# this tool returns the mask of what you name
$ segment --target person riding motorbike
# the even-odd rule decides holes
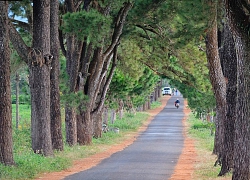
[[[178,98],[175,102],[175,107],[177,107],[178,109],[180,102]]]

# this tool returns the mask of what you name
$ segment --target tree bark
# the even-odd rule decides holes
[[[102,115],[103,120],[103,124],[108,125],[108,108],[109,107],[105,106],[103,112],[103,117]]]
[[[13,158],[13,151],[12,128],[11,100],[10,77],[10,60],[9,37],[8,14],[8,2],[4,1],[0,1],[0,78],[0,100],[1,98],[0,105],[0,162],[6,165],[13,165],[15,164]]]
[[[216,129],[215,138],[214,149],[213,153],[217,155],[218,156],[218,160],[219,162],[221,158],[221,154],[223,154],[222,144],[224,143],[224,126],[223,122],[225,122],[226,114],[226,86],[225,79],[223,75],[218,49],[217,28],[217,12],[215,3],[211,3],[211,7],[214,18],[211,20],[212,24],[210,28],[207,33],[206,42],[206,51],[209,68],[209,72],[211,84],[212,84],[213,90],[216,100],[216,117],[215,121]]]
[[[114,123],[116,120],[116,111],[113,109],[112,108],[110,113],[111,115],[110,114],[111,124],[115,124]]]
[[[118,102],[119,106],[119,110],[118,108],[119,115],[119,119],[122,119],[124,115],[124,110],[123,112],[124,106],[124,104],[122,99],[119,99],[119,104]]]
[[[65,112],[65,118],[66,134],[66,141],[69,146],[73,146],[76,145],[77,141],[77,126],[76,122],[77,118],[76,116],[76,112],[74,108],[69,106],[70,105],[66,105]]]
[[[250,179],[250,168],[249,170],[250,162],[250,130],[249,132],[250,124],[249,118],[250,114],[250,76],[249,72],[250,66],[250,52],[249,29],[249,6],[249,2],[245,0],[241,1],[231,0],[225,0],[226,14],[227,20],[234,38],[236,54],[237,64],[237,90],[236,111],[235,128],[234,151],[234,167],[232,179],[235,180],[245,180]]]
[[[69,93],[75,93],[78,91],[77,88],[77,83],[78,73],[80,65],[81,52],[83,43],[82,42],[77,40],[74,36],[72,36],[67,38],[67,48],[68,46],[67,53],[67,70],[69,77]],[[70,112],[66,116],[67,118],[65,122],[67,127],[66,130],[68,135],[65,137],[71,139],[66,139],[66,141],[70,146],[76,145],[78,139],[77,134],[78,133],[77,129],[78,123],[78,117],[76,109],[79,107],[72,107],[67,104],[66,105],[68,110],[71,109],[70,111],[66,111],[66,113]],[[72,133],[74,134],[69,134]]]
[[[109,47],[108,47],[104,53],[103,50],[104,47],[100,48],[96,48],[95,51],[92,62],[94,62],[90,67],[90,73],[89,80],[87,85],[88,89],[87,94],[89,96],[91,108],[91,113],[95,113],[100,114],[103,108],[104,103],[107,91],[113,76],[114,70],[116,66],[117,56],[117,50],[124,25],[128,12],[130,9],[132,5],[131,3],[127,2],[128,3],[124,3],[124,5],[120,10],[117,16],[114,30],[111,43]],[[93,128],[95,127],[90,128],[98,130],[98,132],[94,132],[96,135],[101,133],[100,128],[101,130],[101,124],[102,120],[100,115],[95,117],[99,117],[99,119],[95,119],[96,123],[94,123],[100,127]],[[111,70],[108,76],[107,78],[107,74],[109,67],[110,61],[113,56],[113,60]],[[102,94],[100,95],[100,99],[96,98],[98,97],[98,93]],[[93,126],[93,118],[91,121]],[[101,88],[102,86],[103,84],[103,88]]]
[[[18,129],[19,125],[19,82],[20,80],[19,79],[20,77],[18,72],[16,72],[16,129]]]
[[[236,105],[237,89],[236,85],[237,79],[237,65],[235,47],[234,41],[231,33],[227,24],[224,24],[222,34],[220,46],[220,58],[222,63],[223,73],[225,77],[227,86],[226,95],[227,107],[226,118],[224,123],[225,127],[225,131],[224,136],[225,143],[223,145],[223,153],[221,159],[221,170],[218,176],[222,176],[229,172],[230,172],[233,167],[234,144],[235,127],[236,111]]]
[[[93,119],[93,137],[96,138],[101,138],[102,136],[102,118],[103,110],[99,111],[96,111],[91,114],[91,118]]]
[[[106,66],[106,64],[113,54],[115,49],[119,43],[120,38],[128,11],[129,11],[132,5],[131,3],[127,2],[120,10],[118,14],[111,40],[111,43],[104,52],[104,45],[100,47],[92,47],[90,42],[88,46],[86,42],[74,43],[74,36],[69,36],[67,39],[67,71],[70,77],[70,86],[71,92],[76,92],[80,90],[89,98],[88,102],[84,102],[84,108],[82,105],[78,108],[80,113],[77,117],[77,139],[78,143],[86,145],[92,143],[93,129],[93,119],[91,119],[91,115],[95,110],[99,114],[102,109],[109,83],[105,83],[106,75],[109,70],[109,66]],[[67,7],[69,12],[74,12],[78,9],[72,2],[74,1],[66,0]],[[104,84],[104,89],[103,93],[100,93],[101,84]],[[76,57],[72,54],[74,51]],[[102,121],[102,118],[97,121]],[[78,57],[80,59],[78,62]],[[110,79],[107,78],[109,82]],[[99,92],[101,97],[99,97]],[[87,6],[87,2],[85,5]],[[81,84],[79,83],[84,82]]]
[[[33,29],[33,48],[29,55],[29,78],[31,94],[31,124],[32,148],[36,154],[37,153],[42,154],[46,156],[52,156],[53,154],[50,125],[51,121],[50,120],[50,73],[52,57],[50,53],[50,0],[38,0],[34,1],[33,8],[33,16],[34,20]]]
[[[92,144],[93,128],[93,122],[90,113],[90,108],[85,108],[85,111],[81,110],[77,117],[77,141],[79,144],[80,145],[90,145]],[[90,106],[85,106],[88,107]]]
[[[75,35],[66,35],[67,48],[64,47],[63,40],[63,36],[62,31],[59,37],[60,37],[60,43],[62,51],[66,58],[66,69],[67,73],[69,76],[69,80],[68,84],[69,88],[69,92],[67,93],[76,93],[79,89],[78,78],[81,78],[79,74],[80,64],[81,57],[83,52],[83,43],[82,41],[78,41]],[[77,118],[78,120],[77,110],[82,105],[79,105],[79,107],[71,107],[73,106],[69,104],[70,102],[66,103],[65,113],[66,135],[66,142],[71,146],[76,145],[78,137],[77,136]],[[67,12],[74,12],[78,10],[73,1],[71,0],[65,0],[65,4],[66,6]]]
[[[118,45],[114,48],[112,55],[104,62],[103,70],[100,76],[99,85],[98,83],[97,89],[100,95],[98,97],[96,92],[94,99],[95,104],[93,105],[95,106],[93,111],[92,114],[96,114],[95,117],[94,121],[93,119],[94,124],[94,133],[94,137],[97,138],[101,137],[102,131],[101,132],[102,126],[102,119],[100,115],[102,113],[104,105],[105,98],[112,79],[116,66],[117,61]],[[108,69],[110,65],[110,63],[112,58],[112,65],[109,72],[108,74],[107,68]],[[95,127],[95,126],[99,126],[97,127]]]
[[[59,60],[59,46],[60,48],[59,41],[59,23],[58,14],[59,6],[59,2],[54,0],[51,0],[50,15],[50,31],[51,53],[53,56],[53,60],[51,64],[50,80],[51,92],[50,90],[51,96],[50,95],[51,100],[50,108],[51,122],[51,130],[52,146],[54,150],[58,150],[62,151],[63,149],[62,125],[61,115],[60,102],[59,78],[60,71]]]

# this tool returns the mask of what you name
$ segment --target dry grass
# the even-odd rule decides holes
[[[194,168],[195,166],[194,174],[193,172],[192,179],[195,180],[230,180],[232,179],[232,175],[231,173],[227,175],[222,177],[218,177],[218,173],[220,172],[220,166],[214,166],[214,164],[216,160],[216,155],[212,155],[213,141],[214,137],[210,135],[210,131],[207,129],[192,129],[191,125],[192,126],[194,122],[192,120],[194,117],[193,118],[191,114],[190,119],[190,120],[186,121],[188,122],[189,130],[188,137],[189,137],[195,140],[195,147],[197,155],[197,159]]]
[[[231,174],[227,175],[223,177],[218,177],[219,169],[220,171],[220,166],[214,166],[214,162],[216,161],[216,156],[211,153],[210,151],[202,149],[198,144],[200,142],[196,141],[196,145],[197,157],[197,161],[195,165],[195,171],[193,175],[193,179],[196,180],[231,180]]]

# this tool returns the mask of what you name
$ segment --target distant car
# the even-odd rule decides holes
[[[172,95],[172,91],[170,87],[166,87],[162,88],[162,93],[163,97],[165,95],[170,95],[171,96]]]

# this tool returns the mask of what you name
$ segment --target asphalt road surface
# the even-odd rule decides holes
[[[103,160],[100,164],[92,168],[66,177],[65,180],[166,180],[170,178],[173,172],[173,171],[183,147],[184,138],[182,133],[183,129],[182,120],[184,116],[183,109],[183,98],[180,96],[172,96],[163,110],[153,118],[146,131],[142,132],[134,142],[134,143],[129,146],[122,151],[115,153],[108,158]],[[174,107],[174,102],[178,97],[181,103],[179,109]]]

